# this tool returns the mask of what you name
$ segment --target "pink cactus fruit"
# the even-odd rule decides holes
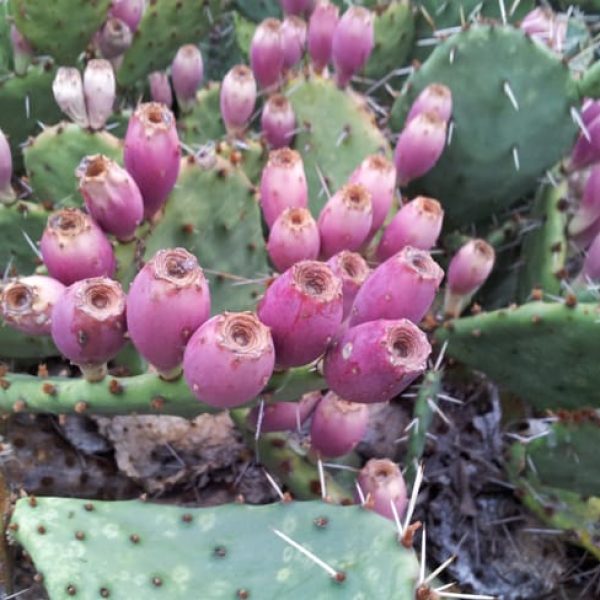
[[[284,14],[289,15],[303,15],[311,11],[313,6],[314,0],[279,0]]]
[[[345,320],[349,315],[356,296],[359,290],[371,272],[371,270],[363,257],[359,254],[351,251],[343,250],[330,258],[327,262],[334,274],[342,280],[343,300],[343,320]]]
[[[260,405],[253,408],[250,412],[247,418],[247,422],[254,430],[258,430],[262,433],[299,430],[302,425],[308,418],[323,395],[319,391],[305,393],[298,402],[277,402],[264,404],[261,415],[261,409]]]
[[[11,149],[7,139],[2,130],[0,130],[0,204],[10,204],[16,200],[16,196],[12,186],[12,179],[13,169]]]
[[[322,355],[341,324],[343,310],[341,281],[326,264],[315,261],[303,261],[296,264],[275,279],[266,291],[258,306],[258,316],[271,330],[275,346],[277,366],[284,368],[308,364]]]
[[[133,343],[143,357],[151,363],[165,379],[173,379],[180,374],[185,347],[193,333],[209,318],[211,303],[208,284],[195,256],[182,248],[159,250],[153,257],[140,271],[132,282],[127,299],[127,319],[129,334]]]
[[[194,333],[185,350],[183,368],[186,382],[199,401],[221,409],[237,407],[246,403],[258,396],[271,377],[274,366],[274,354],[273,341],[268,327],[263,324],[254,313],[223,313],[208,320]]]
[[[296,120],[292,105],[284,95],[277,94],[272,96],[266,101],[262,111],[261,122],[261,127],[262,133],[270,148],[276,149],[291,145],[296,127]]]
[[[332,54],[333,37],[339,20],[339,8],[327,0],[317,0],[316,6],[310,17],[308,28],[307,43],[309,53],[314,69],[317,73],[321,73],[331,60]]]
[[[75,123],[83,128],[87,128],[89,124],[81,75],[78,69],[73,67],[59,67],[54,78],[52,88],[54,98],[60,109],[64,113]]]
[[[269,235],[267,247],[270,258],[278,271],[283,272],[296,263],[305,260],[315,260],[319,256],[320,241],[318,228],[316,222],[307,209],[303,208],[286,208],[275,221]]]
[[[395,520],[394,511],[401,520],[407,508],[408,500],[406,486],[401,472],[398,466],[388,459],[370,459],[365,465],[359,474],[357,483],[366,501],[366,505],[380,515],[391,520]]]
[[[126,23],[121,19],[114,17],[109,17],[103,26],[98,37],[98,43],[103,57],[107,59],[114,59],[120,56],[130,47],[133,40],[133,33]]]
[[[13,24],[10,28],[10,38],[13,54],[13,60],[14,72],[18,75],[24,75],[26,72],[34,56],[33,50],[30,44]]]
[[[102,231],[88,215],[77,209],[68,209],[56,211],[50,215],[40,243],[41,254],[50,276],[64,284],[69,285],[80,280],[97,277],[112,277],[115,271],[116,263],[112,246]]]
[[[273,18],[268,18],[259,24],[256,29],[251,42],[250,51],[250,64],[255,77],[260,87],[265,88],[271,88],[279,82],[283,70],[284,62],[283,42],[281,30],[281,22]]]
[[[407,246],[378,266],[363,284],[356,297],[350,314],[350,326],[379,319],[408,319],[415,323],[419,323],[430,307],[445,273],[431,257],[428,252]]]
[[[179,107],[184,112],[190,112],[196,102],[196,95],[198,90],[202,84],[204,76],[204,67],[202,55],[198,47],[192,44],[188,44],[180,47],[172,63],[171,70],[171,76],[175,93]]]
[[[145,8],[146,0],[113,0],[109,15],[120,19],[127,24],[127,25],[132,32],[136,31],[143,15]]]
[[[113,68],[109,61],[102,59],[92,59],[87,63],[83,77],[83,88],[89,125],[93,129],[98,130],[104,128],[107,120],[111,115],[113,111],[113,106],[116,96],[116,83]]]
[[[45,276],[34,275],[9,281],[0,292],[2,318],[6,324],[24,333],[31,335],[51,335],[51,317],[53,307],[65,290],[65,286],[57,280]]]
[[[388,320],[381,319],[364,323],[348,329],[342,334],[338,335],[325,354],[324,365],[324,375],[329,388],[343,398],[351,402],[367,403],[385,402],[398,395],[416,379],[424,371],[431,348],[425,334],[407,319]]]
[[[251,70],[246,65],[236,65],[226,74],[221,85],[220,100],[221,115],[229,135],[242,135],[247,126],[256,104],[257,90],[256,81]]]
[[[438,118],[447,123],[451,117],[452,111],[452,96],[450,88],[442,84],[433,83],[425,87],[413,103],[407,116],[406,124],[419,115],[426,112],[436,114]]]
[[[148,74],[148,79],[152,101],[157,103],[164,104],[167,108],[171,108],[173,103],[173,96],[168,75],[162,71],[156,71]]]
[[[300,62],[304,53],[306,44],[307,26],[305,21],[299,17],[292,15],[285,18],[282,23],[281,28],[281,34],[284,57],[284,63],[283,65],[285,69],[290,69]]]

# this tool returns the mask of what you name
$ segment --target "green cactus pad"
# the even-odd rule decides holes
[[[75,124],[63,122],[55,126],[47,128],[27,145],[23,151],[26,170],[38,201],[48,201],[59,206],[81,206],[81,198],[78,192],[78,181],[75,175],[75,170],[85,156],[95,154],[103,154],[122,163],[122,151],[121,142],[111,134],[105,131],[93,132],[83,129]]]
[[[235,8],[248,19],[257,23],[269,17],[282,18],[282,13],[279,2],[276,0],[234,0]]]
[[[406,65],[409,54],[412,49],[415,32],[415,28],[413,12],[408,0],[392,0],[387,6],[383,5],[376,13],[374,24],[375,41],[372,53],[365,68],[365,74],[369,77],[376,79],[383,77],[393,70]]]
[[[86,48],[93,35],[100,27],[104,21],[111,3],[111,0],[55,0],[50,2],[35,0],[9,0],[11,14],[19,31],[26,37],[39,54],[47,54],[53,57],[60,65],[75,64],[79,56]]]
[[[342,507],[319,502],[289,502],[260,506],[230,504],[211,508],[186,508],[131,501],[107,502],[52,498],[18,500],[11,522],[17,528],[13,537],[26,548],[43,579],[51,600],[108,597],[120,600],[162,597],[172,600],[198,598],[205,600],[245,598],[329,599],[336,598],[412,598],[419,570],[415,554],[398,543],[394,524],[365,509],[355,506]],[[277,534],[282,534],[307,549],[333,569],[331,575]]]
[[[217,412],[216,408],[200,403],[190,391],[182,377],[174,381],[165,381],[155,374],[146,374],[129,377],[105,377],[101,382],[91,383],[81,378],[50,377],[44,378],[4,372],[0,377],[0,413],[21,412],[61,414],[80,413],[116,415],[121,414],[167,414],[189,417],[208,412]],[[303,393],[327,387],[322,377],[308,368],[299,368],[274,375],[263,392],[271,394],[273,401],[296,401]]]
[[[9,206],[0,205],[0,269],[4,269],[10,264],[18,274],[29,275],[41,261],[25,238],[25,233],[34,244],[40,239],[46,224],[48,213],[41,205],[24,202],[18,202]]]
[[[520,31],[510,27],[478,26],[453,36],[435,50],[421,68],[410,77],[401,95],[394,104],[391,123],[394,129],[399,130],[414,99],[430,83],[443,83],[452,89],[454,126],[451,142],[434,168],[411,186],[411,192],[422,193],[437,198],[443,203],[447,220],[454,224],[468,223],[483,218],[508,205],[535,187],[538,178],[558,161],[571,146],[578,131],[571,115],[571,107],[579,107],[580,95],[567,67],[553,54]],[[511,92],[518,106],[517,111],[510,98]]]
[[[162,248],[184,247],[196,255],[210,282],[212,310],[215,314],[224,310],[253,310],[258,296],[264,289],[264,283],[246,283],[247,280],[266,277],[269,273],[266,250],[261,230],[259,208],[252,187],[242,171],[220,157],[215,156],[215,165],[205,170],[191,157],[183,161],[182,168],[177,184],[168,201],[162,219],[146,239],[146,259]]]
[[[39,360],[44,357],[53,356],[57,356],[59,353],[49,336],[29,336],[6,325],[0,320],[0,358],[11,359],[34,359]]]
[[[600,407],[600,371],[597,366],[597,358],[600,353],[600,307],[595,304],[579,304],[571,307],[564,303],[533,302],[517,308],[504,309],[452,321],[435,332],[439,341],[448,341],[447,354],[472,368],[483,372],[498,383],[522,397],[538,409]]]
[[[222,4],[221,0],[209,0],[202,2],[195,0],[156,0],[149,3],[134,37],[133,43],[125,53],[117,75],[118,82],[123,86],[130,86],[153,71],[164,69],[171,63],[179,47],[185,44],[197,42],[204,36],[220,13]]]
[[[368,108],[363,97],[351,91],[340,91],[331,80],[316,76],[309,80],[296,79],[289,83],[286,94],[292,104],[299,127],[306,128],[295,136],[294,146],[302,156],[309,188],[310,208],[314,215],[318,215],[328,197],[323,193],[317,170],[319,168],[328,184],[329,190],[333,193],[346,182],[349,176],[365,157],[374,153],[383,152],[389,157],[391,152],[388,143],[374,121],[374,116]]]
[[[8,14],[6,2],[2,2],[0,5],[0,75],[4,76],[12,70],[12,65],[13,61],[12,56],[12,51],[10,39],[10,23],[7,17]]]
[[[191,112],[183,116],[178,120],[177,125],[180,138],[184,143],[195,146],[205,144],[211,141],[216,141],[224,137],[226,133],[224,125],[221,119],[220,110],[220,84],[211,81],[207,86],[198,92],[196,103]]]
[[[566,224],[567,216],[565,210],[567,187],[566,180],[555,188],[551,185],[543,185],[538,192],[531,215],[538,226],[526,235],[522,247],[522,256],[524,264],[519,276],[518,287],[518,298],[522,303],[531,298],[531,293],[534,288],[540,289],[548,294],[559,295],[561,291],[561,280],[564,270],[567,256],[568,242],[566,236]]]
[[[19,145],[25,142],[29,136],[40,131],[39,123],[50,124],[57,122],[61,118],[61,113],[53,98],[52,91],[52,83],[55,72],[50,62],[46,62],[30,67],[25,76],[19,77],[12,75],[0,82],[0,127],[9,139],[13,155],[13,162],[20,164],[20,150]]]

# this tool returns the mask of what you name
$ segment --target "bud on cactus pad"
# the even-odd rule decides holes
[[[311,428],[311,447],[323,457],[332,458],[343,456],[352,450],[362,439],[366,433],[369,416],[368,405],[349,402],[337,396],[334,392],[329,391],[318,404],[312,417]]]
[[[258,25],[251,42],[250,53],[250,64],[255,77],[259,84],[263,88],[268,88],[278,83],[283,69],[284,62],[283,43],[281,31],[281,22],[273,18],[268,18]]]
[[[339,8],[327,0],[319,0],[314,10],[309,21],[307,41],[308,50],[315,70],[319,73],[324,69],[331,60],[333,39],[334,33],[339,20]]]
[[[60,67],[57,71],[53,82],[52,89],[55,100],[62,112],[66,114],[73,122],[80,126],[85,128],[89,125],[85,101],[82,78],[80,73],[75,67]]]
[[[439,119],[447,123],[452,113],[452,97],[451,90],[446,86],[442,84],[430,84],[424,88],[413,103],[406,119],[406,124],[419,115],[426,112],[436,114]]]
[[[132,32],[124,21],[115,17],[111,17],[105,23],[100,33],[98,42],[101,51],[104,58],[109,59],[113,59],[123,54],[131,45],[133,37]]]
[[[371,195],[372,213],[372,223],[369,235],[372,236],[383,224],[392,205],[396,186],[396,171],[394,166],[385,156],[377,154],[366,157],[350,176],[349,183],[360,184],[366,188]]]
[[[446,140],[446,122],[442,120],[434,112],[423,112],[406,124],[398,139],[395,151],[394,160],[400,185],[404,185],[428,172],[436,164],[444,149]]]
[[[277,94],[268,99],[263,108],[261,119],[261,128],[263,136],[271,148],[276,149],[291,145],[296,124],[295,115],[291,104],[284,95]]]
[[[352,251],[358,250],[366,240],[371,229],[372,219],[372,211],[371,196],[367,189],[360,184],[348,184],[330,198],[319,215],[318,223],[321,240],[321,255],[326,259],[345,249]]]
[[[78,170],[80,174],[79,189],[85,201],[86,206],[93,219],[106,231],[125,241],[132,239],[136,228],[141,222],[143,217],[143,202],[141,194],[132,176],[114,161],[103,155],[95,155],[84,158]]]
[[[231,135],[239,135],[243,133],[254,110],[257,94],[256,81],[251,70],[246,65],[236,65],[225,76],[221,85],[220,98],[220,111],[227,130]]]
[[[205,323],[194,333],[185,350],[183,368],[186,381],[195,396],[202,402],[218,408],[230,408],[242,405],[258,396],[271,377],[274,366],[274,348],[269,328],[259,321],[254,313],[223,313],[212,318]]]
[[[170,82],[166,73],[161,71],[156,71],[149,74],[148,79],[152,101],[162,104],[171,109],[173,103],[173,99]]]
[[[14,71],[18,75],[24,75],[28,68],[34,55],[33,51],[30,45],[13,23],[10,29],[10,37],[13,54]]]
[[[394,512],[391,506],[393,502],[397,516],[402,518],[406,510],[408,502],[406,487],[402,474],[398,466],[388,459],[370,459],[359,473],[357,482],[366,500],[366,505],[380,515],[391,520],[395,520]]]
[[[378,319],[396,319],[405,318],[417,323],[421,320],[431,305],[442,280],[444,273],[427,252],[407,246],[376,268],[362,286],[357,295],[351,311],[350,326]]]
[[[391,320],[380,319],[352,327],[336,338],[325,355],[324,366],[324,375],[329,388],[343,398],[352,402],[366,403],[385,402],[402,392],[417,377],[424,371],[431,348],[424,333],[407,319]]]
[[[581,235],[600,219],[600,164],[592,167],[586,180],[583,191],[583,197],[579,206],[568,225],[568,232],[570,236],[575,237]]]
[[[268,226],[272,227],[278,216],[287,208],[308,208],[308,190],[302,158],[299,153],[288,148],[283,148],[270,152],[268,161],[262,172],[260,188],[260,202],[264,218]]]
[[[320,241],[317,223],[306,208],[287,208],[279,216],[274,223],[269,234],[267,248],[270,258],[279,272],[283,272],[296,263],[305,260],[315,260],[319,256]]]
[[[10,146],[2,130],[0,130],[0,203],[8,204],[13,202],[16,198],[11,182],[13,169],[12,160],[12,156]]]
[[[579,136],[571,154],[571,162],[570,166],[571,170],[579,170],[600,160],[600,115],[593,118],[590,122],[585,124],[589,135],[589,140],[582,132]]]
[[[41,239],[40,246],[43,259],[50,275],[64,284],[69,285],[79,280],[102,276],[111,277],[114,273],[116,265],[113,248],[103,232],[92,220],[89,216],[77,209],[63,209],[52,214],[49,218]]]
[[[335,29],[332,46],[332,53],[337,82],[340,87],[346,86],[353,75],[365,65],[371,53],[374,43],[374,32],[373,15],[367,8],[352,6],[343,14]]]
[[[360,254],[345,250],[330,258],[327,262],[334,274],[342,280],[343,300],[343,319],[346,319],[349,315],[357,293],[362,285],[369,275],[371,271],[366,261]]]
[[[194,44],[188,44],[181,47],[178,51],[172,63],[171,70],[171,74],[173,85],[179,106],[183,112],[189,112],[193,107],[196,101],[196,94],[202,83],[204,75],[204,66],[201,52]]]
[[[304,365],[318,358],[324,351],[341,324],[343,310],[341,281],[326,264],[314,261],[304,261],[298,263],[276,278],[266,291],[258,306],[258,314],[260,319],[271,328],[276,352],[276,363],[283,368]]]
[[[64,285],[56,280],[49,277],[33,275],[28,277],[24,277],[10,282],[2,289],[1,298],[2,317],[7,324],[16,329],[30,335],[51,335],[51,315],[54,305],[63,293],[65,289]]]
[[[120,19],[127,24],[127,25],[132,32],[136,31],[143,14],[146,0],[113,0],[110,10],[110,15]]]
[[[116,84],[112,66],[109,61],[102,59],[92,59],[88,63],[85,69],[83,79],[83,87],[88,118],[89,126],[93,129],[102,129],[112,113],[116,94]]]
[[[139,105],[129,121],[124,148],[124,163],[127,170],[135,180],[142,194],[144,202],[144,213],[146,218],[150,218],[160,210],[176,182],[180,166],[180,146],[173,114],[166,106],[156,103],[147,103]]]
[[[444,213],[438,201],[424,196],[420,196],[402,206],[394,218],[386,228],[377,249],[377,257],[379,261],[385,261],[406,246],[410,246],[423,250],[430,250],[436,243],[442,228]]]
[[[192,334],[210,317],[210,298],[208,284],[195,256],[180,248],[159,251],[141,270],[132,282],[127,300],[127,319],[129,335],[139,352],[168,379],[179,374],[185,347]]]
[[[106,363],[118,353],[125,343],[125,296],[119,283],[107,278],[100,277],[79,281],[68,287],[57,301],[52,312],[51,332],[53,340],[63,355],[73,363],[78,365],[87,379],[93,381],[102,379],[106,373]]]
[[[307,27],[305,21],[296,16],[289,16],[284,19],[281,28],[282,43],[284,56],[284,67],[289,69],[295,66],[302,58],[306,42],[306,33]]]
[[[310,415],[321,398],[321,391],[317,391],[304,394],[299,402],[277,402],[263,405],[261,417],[261,407],[257,406],[252,409],[248,415],[247,421],[254,430],[258,430],[260,417],[260,433],[266,433],[280,431],[289,431],[298,430]]]

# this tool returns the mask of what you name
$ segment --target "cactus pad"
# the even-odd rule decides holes
[[[509,27],[479,26],[455,35],[436,48],[427,61],[409,78],[401,96],[396,100],[392,113],[392,125],[397,130],[401,128],[408,110],[418,94],[430,83],[443,83],[452,89],[454,125],[451,140],[435,167],[411,186],[417,191],[439,199],[443,203],[447,218],[454,224],[468,223],[483,218],[508,205],[535,187],[538,178],[561,158],[574,141],[577,130],[571,115],[571,109],[580,105],[580,95],[567,67],[549,50],[536,43],[521,31]]]
[[[374,118],[363,97],[353,92],[339,90],[332,81],[317,76],[309,80],[297,79],[292,81],[287,91],[287,96],[293,106],[298,125],[305,128],[296,135],[294,146],[302,155],[309,187],[310,208],[314,215],[318,214],[328,199],[323,192],[317,169],[321,171],[332,194],[342,186],[353,171],[367,155],[380,152],[390,155],[389,145],[376,125]]]
[[[41,2],[37,0],[10,0],[11,13],[17,27],[37,51],[40,54],[47,54],[51,56],[61,65],[74,64],[85,49],[89,41],[105,20],[110,4],[110,0],[57,0],[50,2]]]
[[[597,357],[600,352],[600,307],[595,304],[579,304],[531,302],[518,308],[504,309],[451,321],[447,326],[437,330],[436,336],[439,341],[448,340],[447,354],[484,373],[497,382],[522,397],[538,409],[561,407],[565,408],[600,407],[600,372],[597,367]]]
[[[78,193],[78,181],[74,172],[84,156],[94,154],[103,154],[122,163],[122,150],[120,141],[106,131],[92,132],[71,123],[61,123],[55,126],[47,128],[27,145],[24,151],[25,166],[37,199],[41,201],[49,201],[60,206],[81,206],[81,198]]]
[[[211,82],[197,93],[197,99],[192,111],[188,114],[184,115],[179,119],[177,124],[180,138],[183,142],[189,145],[201,145],[209,142],[218,140],[225,136],[226,131],[221,118],[220,109],[220,84]]]
[[[195,0],[156,0],[149,3],[134,37],[134,41],[125,54],[117,76],[118,82],[123,86],[129,86],[153,71],[161,70],[171,63],[179,47],[187,43],[199,42],[206,33],[219,14],[222,3],[220,0],[209,0],[202,2]]]
[[[49,336],[30,336],[3,324],[0,319],[0,358],[13,359],[31,359],[38,360],[42,357],[57,356],[59,353]]]

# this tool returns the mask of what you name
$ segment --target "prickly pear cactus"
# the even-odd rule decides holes
[[[172,600],[191,598],[199,593],[203,599],[264,597],[309,598],[390,597],[411,598],[420,571],[414,553],[399,544],[394,524],[361,507],[341,507],[318,502],[285,502],[263,506],[228,505],[211,508],[190,509],[131,501],[121,502],[88,502],[84,500],[52,498],[23,498],[17,504],[11,523],[15,539],[26,547],[40,573],[52,600],[76,596],[84,598],[107,597],[121,599],[163,596]],[[297,546],[324,562],[319,564],[307,557]],[[262,552],[248,552],[246,540]],[[57,564],[57,552],[66,558]]]
[[[194,145],[198,146],[209,142],[218,140],[225,136],[226,131],[220,115],[220,84],[211,82],[203,89],[198,92],[196,104],[191,112],[181,117],[178,121],[178,130],[182,141],[189,145]]]
[[[74,64],[84,50],[94,34],[100,27],[105,19],[111,3],[110,0],[98,0],[91,2],[84,0],[59,0],[55,2],[40,2],[36,0],[10,0],[10,11],[17,27],[39,54],[47,54],[53,57],[59,64]]]
[[[454,35],[437,47],[426,62],[408,80],[402,94],[394,104],[391,122],[395,131],[400,128],[413,101],[423,88],[432,83],[443,83],[452,90],[453,120],[447,146],[435,167],[412,186],[413,191],[439,198],[443,204],[448,222],[456,225],[483,218],[507,206],[535,187],[538,178],[555,164],[573,144],[577,130],[571,111],[580,106],[580,92],[567,67],[558,57],[520,31],[510,27],[481,25]]]

